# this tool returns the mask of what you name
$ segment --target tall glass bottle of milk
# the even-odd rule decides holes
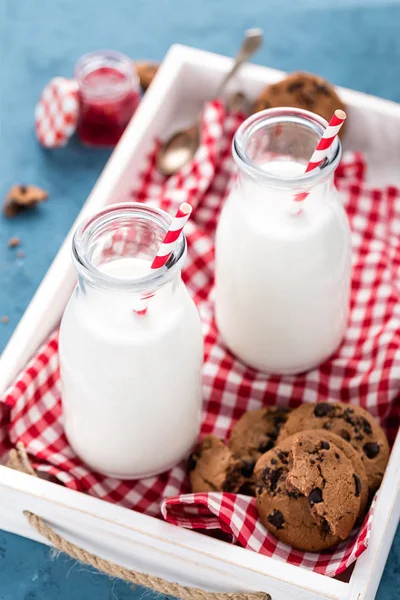
[[[198,312],[180,276],[186,253],[186,239],[182,233],[174,251],[165,266],[155,271],[149,269],[172,219],[165,212],[139,204],[131,204],[115,205],[86,220],[77,230],[73,239],[73,256],[78,275],[78,284],[67,306],[61,323],[59,350],[64,425],[67,438],[79,457],[93,469],[108,476],[120,478],[142,478],[166,471],[188,454],[198,435],[202,400],[201,375],[203,356],[203,342]],[[150,297],[146,314],[139,314],[134,307],[143,306],[143,297]]]
[[[348,318],[351,275],[351,243],[348,219],[333,181],[333,175],[341,156],[341,146],[337,137],[321,166],[305,174],[306,167],[327,125],[324,119],[310,112],[289,108],[276,108],[256,113],[244,122],[235,135],[233,143],[233,156],[238,168],[238,182],[225,203],[218,225],[216,237],[216,322],[224,342],[238,358],[254,368],[277,374],[293,374],[311,369],[324,361],[337,350],[343,338]],[[294,196],[300,194],[305,198],[302,202],[294,202]]]

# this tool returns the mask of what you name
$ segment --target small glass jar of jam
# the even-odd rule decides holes
[[[105,50],[93,52],[80,57],[75,69],[75,77],[79,86],[80,113],[77,129],[77,134],[83,144],[93,146],[114,146],[118,141],[137,107],[140,100],[140,84],[134,68],[133,61],[128,57],[118,52]]]

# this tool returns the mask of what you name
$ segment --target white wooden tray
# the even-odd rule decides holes
[[[0,528],[43,542],[26,522],[22,511],[28,510],[46,518],[51,525],[71,541],[114,562],[173,581],[214,591],[265,591],[270,593],[273,600],[335,600],[371,600],[375,595],[400,515],[399,483],[400,479],[400,435],[398,435],[378,498],[368,550],[359,558],[348,582],[338,581],[226,543],[192,531],[184,530],[158,520],[33,477],[0,466]],[[77,222],[108,204],[125,200],[155,136],[165,136],[186,124],[191,124],[198,115],[203,102],[213,96],[221,79],[231,66],[231,59],[175,44],[169,51],[163,65],[79,215]],[[56,327],[75,283],[75,275],[70,258],[71,236],[70,232],[0,359],[0,395],[50,332]],[[344,148],[364,151],[370,166],[369,179],[378,184],[400,184],[400,105],[342,88],[340,93],[347,106],[349,119]],[[245,65],[227,91],[244,90],[252,99],[266,83],[277,81],[284,75],[280,72],[260,66]]]

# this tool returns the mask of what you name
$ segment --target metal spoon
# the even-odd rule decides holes
[[[193,126],[177,132],[164,142],[159,151],[157,156],[156,165],[159,172],[167,176],[175,174],[186,164],[192,159],[200,143],[200,139],[199,122]],[[215,98],[219,97],[230,80],[236,73],[242,64],[248,60],[261,46],[263,41],[263,31],[258,28],[246,30],[244,39],[231,69],[224,78],[219,86]]]

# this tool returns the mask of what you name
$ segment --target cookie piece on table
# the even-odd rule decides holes
[[[360,407],[337,402],[321,402],[316,404],[304,404],[292,411],[282,428],[278,440],[278,442],[295,433],[310,429],[321,429],[335,433],[351,444],[358,452],[363,462],[367,474],[370,493],[372,496],[380,485],[389,457],[389,446],[385,433],[369,412]]]
[[[323,117],[329,122],[335,110],[340,109],[345,110],[345,106],[336,92],[334,86],[322,77],[306,72],[295,72],[290,74],[284,79],[274,84],[268,85],[261,93],[254,104],[253,113],[269,108],[282,107],[292,107],[304,109],[315,113]],[[345,126],[343,126],[339,134],[342,138]]]
[[[142,88],[145,92],[147,90],[156,74],[159,68],[159,63],[147,61],[135,61],[134,65]]]
[[[13,217],[20,211],[34,206],[48,199],[48,194],[46,190],[34,185],[14,185],[6,195],[3,206],[3,212],[8,217]]]
[[[252,495],[254,492],[252,485],[252,478],[255,461],[251,461],[234,457],[232,453],[222,440],[212,434],[203,439],[196,449],[191,455],[188,462],[188,466],[190,473],[191,488],[194,493],[201,492],[211,492],[222,491]]]
[[[355,523],[360,507],[360,496],[354,477],[354,469],[351,462],[340,449],[322,437],[312,436],[302,433],[286,440],[259,458],[256,464],[254,475],[257,486],[257,508],[260,518],[268,530],[284,542],[298,549],[308,551],[320,551],[331,547],[348,537]]]
[[[233,454],[238,457],[248,457],[256,461],[260,456],[274,447],[281,428],[287,420],[289,414],[289,410],[281,407],[267,407],[257,410],[249,411],[243,414],[232,430],[229,442],[229,447]]]

